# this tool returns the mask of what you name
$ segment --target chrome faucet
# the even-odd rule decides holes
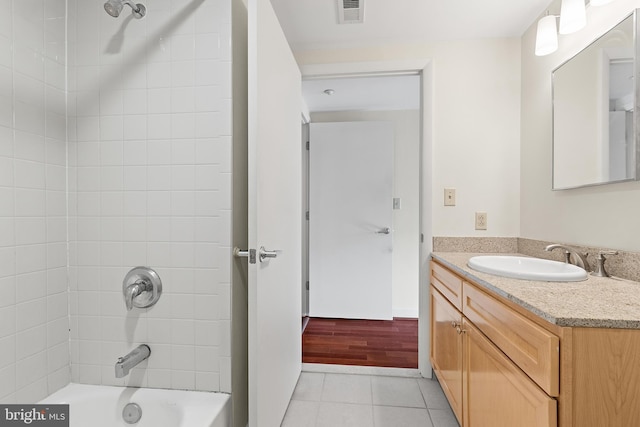
[[[119,357],[115,365],[115,374],[116,378],[122,378],[129,374],[130,370],[149,357],[151,352],[149,346],[145,344],[141,344],[133,350],[123,357]]]
[[[566,263],[574,264],[582,268],[589,273],[590,267],[586,257],[587,257],[588,253],[580,253],[577,249],[573,248],[560,244],[552,244],[545,247],[544,250],[550,252],[557,248],[564,250],[565,260]],[[574,261],[576,262],[572,262],[572,256]]]
[[[604,265],[606,260],[605,255],[617,255],[618,251],[613,250],[611,251],[600,251],[596,259],[596,265],[591,275],[599,277],[610,277],[610,274],[606,270]]]

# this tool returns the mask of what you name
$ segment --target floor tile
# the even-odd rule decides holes
[[[295,401],[291,401],[286,413],[281,427],[315,427],[319,408],[321,402]]]
[[[429,411],[434,427],[460,427],[455,416],[451,410],[452,409],[429,409]]]
[[[343,403],[327,402],[322,402],[319,409],[316,427],[374,427],[372,405],[363,405]]]
[[[410,378],[378,377],[371,377],[373,405],[380,405],[404,407],[427,408],[416,379]]]
[[[449,404],[440,385],[437,380],[433,379],[417,379],[420,388],[425,400],[427,408],[440,409],[450,409]]]
[[[322,395],[322,401],[329,402],[354,403],[372,405],[371,377],[366,375],[353,375],[331,374],[325,374],[324,385]]]
[[[302,372],[300,376],[293,395],[292,399],[297,400],[316,401],[320,401],[321,399],[324,382],[325,374],[319,373]]]
[[[427,409],[417,408],[396,407],[386,406],[374,406],[373,410],[374,422],[375,427],[434,427],[430,419]]]

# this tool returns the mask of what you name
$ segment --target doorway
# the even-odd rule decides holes
[[[420,269],[421,261],[421,174],[420,167],[422,134],[421,75],[417,72],[389,75],[377,74],[355,77],[303,79],[303,96],[309,108],[310,124],[357,122],[384,122],[393,126],[393,190],[388,202],[392,212],[392,223],[389,228],[392,239],[391,316],[384,321],[373,321],[371,317],[345,314],[310,320],[307,333],[315,336],[306,341],[314,341],[313,352],[317,357],[317,349],[325,343],[327,353],[341,353],[344,357],[335,357],[337,364],[358,364],[370,366],[391,366],[386,362],[375,362],[386,352],[399,348],[407,350],[401,358],[414,360],[411,367],[417,368]],[[303,315],[313,314],[313,297],[309,301],[309,287],[312,295],[315,284],[306,272],[303,281]],[[358,355],[350,361],[346,351],[338,351],[345,346],[357,347]],[[312,130],[309,140],[311,145],[315,144]],[[312,222],[315,214],[312,209],[309,213]],[[303,355],[308,363],[314,358]],[[313,277],[313,259],[311,259],[311,277]],[[354,318],[350,324],[342,318]],[[348,345],[349,337],[356,343]],[[361,297],[367,299],[366,290]],[[306,264],[302,271],[309,271]],[[404,361],[402,367],[408,367]],[[413,355],[405,356],[413,351]]]

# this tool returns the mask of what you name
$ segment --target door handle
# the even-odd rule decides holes
[[[386,228],[383,228],[378,231],[376,231],[376,234],[390,234],[390,228],[388,227],[384,227]]]
[[[261,262],[263,262],[268,258],[276,258],[278,254],[277,251],[269,251],[264,248],[264,246],[262,246],[259,251],[259,257]]]
[[[245,257],[249,259],[249,263],[254,264],[256,263],[256,251],[257,250],[253,249],[242,250],[237,247],[236,246],[233,250],[233,255],[237,258],[241,258]]]

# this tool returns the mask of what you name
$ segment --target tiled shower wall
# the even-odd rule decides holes
[[[0,344],[0,401],[5,403],[36,401],[69,382],[69,362],[66,224],[66,204],[65,54],[65,0],[0,0]]]
[[[231,391],[230,327],[231,131],[231,0],[144,0],[148,15],[140,20],[134,19],[127,5],[118,19],[105,14],[102,0],[69,0],[69,199],[71,347],[72,380],[80,383],[141,386],[216,391]],[[154,307],[127,312],[122,295],[122,281],[128,270],[139,265],[155,269],[163,281],[163,295]],[[151,357],[124,379],[114,378],[114,362],[142,342],[151,346]]]

